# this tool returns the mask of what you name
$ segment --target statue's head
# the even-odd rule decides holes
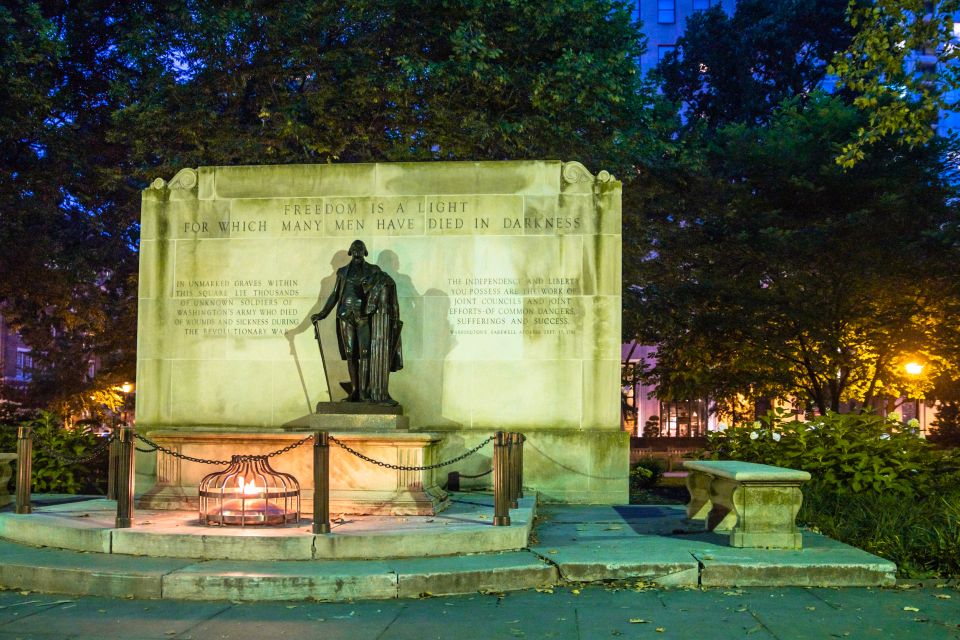
[[[368,252],[364,243],[364,242],[358,239],[353,242],[350,246],[348,253],[355,261],[368,256]]]

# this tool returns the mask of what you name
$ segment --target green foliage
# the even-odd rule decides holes
[[[835,56],[830,70],[855,95],[854,104],[869,116],[868,122],[860,128],[837,156],[837,163],[848,168],[863,160],[868,147],[883,140],[910,147],[926,144],[935,134],[934,126],[941,111],[957,106],[947,95],[960,86],[960,78],[956,63],[960,57],[953,30],[955,13],[960,9],[960,2],[953,0],[930,2],[923,0],[876,0],[861,2],[851,0],[847,17],[856,34],[849,46]]]
[[[960,451],[938,452],[919,437],[915,426],[876,416],[831,413],[806,423],[793,420],[783,413],[771,412],[755,423],[736,426],[709,436],[708,449],[714,457],[736,459],[810,471],[811,481],[803,485],[804,501],[797,521],[828,536],[893,561],[902,577],[960,576],[960,465]]]
[[[837,492],[823,485],[812,485],[804,488],[804,502],[798,517],[798,522],[811,527],[823,534],[895,562],[901,577],[920,578],[934,576],[952,578],[960,577],[960,493],[955,486],[949,490],[919,495],[907,500],[896,493],[868,491],[853,495]]]
[[[107,460],[106,455],[88,463],[64,464],[47,451],[51,450],[67,457],[83,457],[103,442],[102,438],[77,430],[66,430],[57,415],[45,411],[23,420],[18,423],[0,423],[0,451],[17,451],[17,426],[31,426],[33,430],[32,491],[40,493],[101,494],[105,485]]]
[[[840,494],[857,493],[868,491],[902,496],[930,490],[938,480],[929,467],[935,458],[929,445],[919,436],[916,428],[891,419],[869,414],[843,414],[829,413],[810,422],[786,419],[787,415],[781,411],[769,413],[753,424],[739,425],[709,435],[707,449],[714,458],[740,460],[809,471],[812,485]]]
[[[87,389],[87,362],[94,353],[114,380],[133,380],[139,192],[158,176],[169,179],[182,168],[203,165],[441,160],[556,159],[579,160],[594,170],[605,169],[629,181],[636,175],[635,164],[662,157],[673,119],[637,68],[645,43],[628,3],[615,0],[572,0],[554,4],[513,0],[456,0],[426,3],[407,0],[291,0],[283,2],[149,0],[57,3],[17,0],[0,9],[0,141],[0,293],[4,315],[32,347],[39,370],[32,387],[45,404]]]
[[[682,104],[689,121],[714,128],[734,122],[754,123],[767,120],[784,100],[809,94],[819,86],[826,74],[826,63],[836,51],[849,45],[853,31],[845,20],[846,0],[738,0],[733,15],[728,15],[718,3],[712,10],[694,13],[688,20],[686,30],[677,43],[676,55],[671,54],[658,67],[665,94],[676,103]]]
[[[645,371],[646,383],[656,385],[661,398],[783,397],[813,403],[822,414],[851,402],[853,410],[886,396],[924,397],[939,374],[956,375],[957,347],[960,342],[960,273],[955,268],[959,246],[942,233],[957,226],[958,210],[942,141],[911,150],[878,143],[854,169],[845,171],[833,161],[840,145],[865,123],[863,114],[837,96],[816,93],[784,102],[766,123],[734,123],[712,131],[694,127],[684,133],[686,161],[675,164],[672,191],[651,194],[643,217],[625,217],[625,233],[644,240],[624,247],[625,338],[658,345],[655,367]],[[909,379],[902,365],[913,357],[928,363],[922,378]]]
[[[654,457],[646,457],[638,460],[635,464],[631,465],[630,476],[630,487],[632,492],[651,489],[657,485],[663,476],[665,469],[663,461]]]

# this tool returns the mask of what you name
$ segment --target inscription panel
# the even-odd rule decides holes
[[[321,308],[333,289],[336,269],[347,263],[346,249],[355,237],[366,241],[369,258],[397,281],[403,329],[404,369],[391,377],[391,392],[402,402],[414,428],[490,429],[506,423],[529,428],[618,429],[617,388],[593,388],[597,370],[618,369],[619,317],[611,322],[609,308],[619,308],[619,183],[569,171],[560,163],[525,163],[443,163],[439,165],[309,166],[242,168],[251,184],[233,183],[237,168],[200,168],[191,192],[179,178],[144,191],[141,279],[139,388],[148,398],[137,413],[141,424],[285,426],[308,414],[316,402],[342,399],[346,370],[337,350],[334,321],[321,322],[318,346],[310,316]],[[517,192],[496,193],[495,176],[505,170]],[[507,391],[527,397],[522,407],[497,401]],[[565,398],[563,402],[541,391],[552,388]],[[484,185],[482,192],[462,191],[469,184]],[[525,171],[534,186],[523,186]],[[404,184],[411,195],[396,192]],[[329,195],[324,184],[337,186]]]

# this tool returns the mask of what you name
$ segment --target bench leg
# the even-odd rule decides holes
[[[709,491],[711,507],[706,519],[706,528],[711,531],[720,532],[730,532],[736,527],[738,516],[734,500],[734,493],[739,487],[737,482],[721,478],[711,478]]]
[[[705,520],[711,508],[710,491],[711,476],[705,473],[688,469],[688,474],[686,480],[686,484],[690,498],[690,500],[687,505],[687,518],[697,520]]]
[[[732,492],[732,503],[736,514],[735,525],[730,531],[730,545],[734,547],[749,548],[802,549],[802,537],[795,524],[795,519],[802,503],[802,494],[799,483],[763,484],[740,483]]]

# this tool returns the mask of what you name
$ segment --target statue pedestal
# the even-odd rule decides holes
[[[331,432],[381,433],[386,432],[406,431],[409,427],[409,418],[403,415],[402,405],[391,406],[369,403],[325,402],[317,404],[316,413],[301,417],[291,422],[290,426],[313,431],[319,430]]]
[[[440,474],[437,470],[406,471],[373,464],[360,458],[332,442],[330,448],[330,514],[387,515],[434,515],[448,506],[449,498],[437,481]],[[203,459],[229,460],[232,455],[241,454],[253,455],[269,453],[294,443],[308,435],[310,431],[226,431],[172,429],[147,432],[146,436],[162,446],[182,454]],[[412,433],[401,431],[351,432],[314,426],[310,429],[328,430],[338,441],[364,455],[389,465],[422,466],[436,462],[443,436],[435,433]],[[139,501],[140,507],[155,509],[197,509],[199,505],[197,487],[203,476],[223,467],[186,461],[159,451],[151,454],[138,454],[138,461],[152,462],[144,456],[155,457],[157,484],[141,496]],[[298,479],[302,490],[302,515],[310,517],[313,498],[313,443],[308,443],[269,460],[276,470],[290,473]],[[383,416],[385,426],[404,416]],[[310,415],[310,421],[326,422],[328,416]]]

